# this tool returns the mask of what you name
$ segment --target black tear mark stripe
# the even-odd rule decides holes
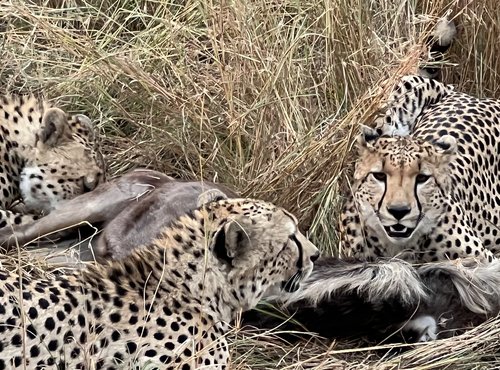
[[[387,191],[387,176],[385,176],[384,185],[384,190],[381,198],[377,206],[377,213],[379,213]],[[382,172],[384,172],[385,164],[385,157],[382,161]]]
[[[299,255],[298,260],[296,264],[296,266],[300,271],[303,267],[303,247],[302,245],[297,238],[295,234],[291,234],[289,238],[293,241],[294,241],[297,246],[299,251]]]
[[[414,196],[416,200],[418,211],[420,216],[421,213],[422,215],[422,208],[421,203],[418,196],[417,189],[417,185],[418,187],[417,181],[415,181],[414,190]]]
[[[385,197],[387,190],[387,182],[385,179],[384,184],[384,190],[381,198],[379,202],[378,201],[377,209],[377,213],[380,212],[381,207]]]
[[[418,196],[417,189],[418,184],[415,177],[414,194],[414,196],[416,201],[419,214],[420,216],[422,213],[422,208],[421,203]],[[418,170],[420,174],[421,171],[421,164],[419,161],[418,166]]]

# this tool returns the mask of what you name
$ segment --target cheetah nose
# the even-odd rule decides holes
[[[411,211],[411,207],[405,205],[403,206],[391,206],[387,207],[387,211],[396,219],[399,221]]]
[[[313,263],[320,257],[320,253],[318,250],[315,254],[310,257],[311,262],[313,262]]]

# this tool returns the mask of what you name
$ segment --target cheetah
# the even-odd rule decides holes
[[[375,258],[395,256],[417,262],[474,257],[481,261],[492,262],[500,247],[500,233],[498,228],[500,213],[500,182],[497,175],[500,169],[500,147],[497,140],[500,135],[500,101],[492,99],[479,99],[457,91],[451,86],[420,76],[404,76],[391,95],[386,116],[376,122],[376,129],[364,127],[358,141],[359,157],[355,165],[352,193],[345,203],[340,222],[343,236],[343,254],[370,260]]]
[[[81,114],[69,116],[63,111],[33,96],[9,96],[0,97],[0,228],[15,225],[22,225],[30,222],[42,215],[49,213],[59,202],[70,199],[79,194],[93,190],[104,177],[105,169],[103,158],[98,149],[93,128],[89,118]],[[15,204],[20,199],[22,204]]]
[[[11,368],[39,369],[54,366],[58,368],[89,369],[143,368],[147,365],[167,369],[225,369],[229,359],[227,336],[231,322],[239,312],[253,308],[261,298],[277,290],[292,292],[311,274],[314,262],[319,256],[319,250],[299,232],[296,218],[285,210],[263,201],[237,198],[207,203],[172,222],[145,248],[136,249],[124,259],[103,264],[96,264],[50,278],[37,278],[22,272],[0,272],[0,321],[6,324],[0,326],[0,369]]]

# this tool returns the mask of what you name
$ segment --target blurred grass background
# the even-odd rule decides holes
[[[498,97],[500,14],[497,0],[472,1],[460,0],[232,0],[113,0],[66,0],[20,1],[5,0],[0,3],[0,84],[3,92],[40,94],[71,111],[88,114],[98,126],[111,174],[118,174],[136,166],[145,166],[181,178],[214,180],[228,184],[244,194],[272,201],[296,213],[313,240],[328,254],[338,252],[337,223],[339,207],[348,188],[347,180],[354,155],[351,150],[358,123],[368,123],[391,87],[401,75],[413,72],[429,58],[424,42],[438,19],[448,12],[458,25],[459,33],[443,65],[443,81],[457,85],[458,89],[480,96]],[[491,342],[485,338],[486,344],[479,353],[468,341],[464,346],[467,356],[459,356],[457,361],[432,362],[426,355],[419,361],[429,368],[461,368],[470,363],[470,354],[481,356],[491,349]],[[276,368],[306,368],[297,352],[287,350],[294,362]],[[401,361],[382,368],[406,368]],[[367,361],[348,365],[370,368]],[[251,356],[235,363],[245,367]],[[268,368],[272,365],[256,365],[251,368]],[[325,369],[331,369],[332,363],[327,361]]]

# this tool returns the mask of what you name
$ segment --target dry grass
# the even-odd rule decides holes
[[[289,369],[342,370],[381,369],[385,370],[406,369],[498,369],[500,365],[499,341],[500,335],[500,327],[498,321],[493,320],[462,335],[449,340],[439,340],[434,342],[422,343],[416,346],[372,345],[366,344],[361,347],[360,343],[350,342],[330,342],[317,338],[295,344],[286,343],[277,337],[278,331],[266,332],[258,331],[254,332],[243,331],[233,345],[237,351],[233,365],[235,369]]]
[[[482,96],[499,97],[498,78],[500,66],[496,51],[500,36],[500,16],[496,0],[473,1],[427,0],[412,1],[386,0],[374,1],[352,0],[269,0],[265,1],[161,0],[65,0],[25,1],[5,0],[0,3],[0,82],[4,91],[40,93],[98,121],[112,174],[137,166],[146,166],[183,178],[213,179],[232,185],[243,193],[275,202],[298,214],[314,241],[329,253],[336,253],[338,246],[335,228],[342,190],[352,161],[351,149],[358,122],[369,122],[388,89],[401,74],[413,71],[426,56],[422,41],[438,17],[451,8],[461,28],[444,73],[444,79],[465,91]],[[331,369],[344,363],[347,368],[481,368],[485,353],[497,352],[498,330],[491,324],[464,338],[425,345],[389,360],[370,349],[342,352],[323,344],[298,347],[286,346],[270,338],[254,337],[239,341],[236,346],[248,355],[237,359],[238,368],[302,368]]]

